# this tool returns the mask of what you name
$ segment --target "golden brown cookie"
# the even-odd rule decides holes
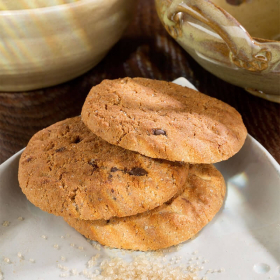
[[[100,84],[92,88],[84,104],[82,111],[82,118],[84,122],[94,133],[110,143],[142,154],[154,158],[160,158],[175,161],[181,161],[193,163],[213,163],[228,159],[240,150],[246,138],[247,132],[240,115],[235,109],[221,101],[198,92],[169,82],[138,78],[125,78],[116,80],[105,80]]]
[[[109,220],[86,221],[70,218],[65,218],[66,222],[88,238],[99,242],[104,245],[111,247],[144,251],[164,248],[184,242],[199,232],[212,219],[222,206],[224,200],[226,189],[225,183],[222,174],[212,165],[190,165],[189,177],[186,183],[184,192],[161,206],[153,210],[133,216],[121,218],[113,218]]]
[[[152,159],[131,151],[110,144],[93,134],[82,122],[80,116],[59,122],[35,134],[22,154],[19,165],[19,182],[23,192],[32,203],[43,210],[53,214],[91,220],[98,219],[108,219],[114,216],[122,217],[139,213],[155,208],[171,198],[183,188],[188,175],[188,165],[184,164]]]

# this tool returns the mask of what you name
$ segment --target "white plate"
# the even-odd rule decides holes
[[[280,279],[280,169],[278,164],[266,150],[255,140],[249,135],[244,145],[240,152],[229,160],[215,165],[224,175],[227,185],[227,196],[225,204],[217,215],[199,234],[195,239],[184,243],[179,250],[167,253],[167,257],[182,256],[182,262],[186,267],[189,259],[193,258],[200,265],[205,258],[210,261],[203,264],[204,268],[200,273],[202,277],[208,269],[217,269],[224,268],[225,272],[207,273],[207,279],[227,280]],[[40,279],[49,280],[61,279],[61,276],[68,275],[69,271],[64,271],[59,268],[58,264],[72,268],[76,268],[79,273],[86,268],[87,261],[98,252],[103,260],[118,253],[122,258],[128,258],[131,254],[119,254],[119,250],[114,250],[103,248],[99,251],[88,243],[85,238],[67,225],[63,219],[44,212],[29,203],[19,188],[17,179],[18,161],[21,153],[20,151],[0,166],[0,268],[5,279],[36,280]],[[83,274],[76,276],[66,276],[65,279],[85,279]],[[188,82],[181,78],[174,81],[185,86],[189,86]],[[5,227],[1,224],[5,221],[10,221],[9,226]],[[23,259],[17,257],[18,252],[24,255]],[[61,261],[61,256],[67,257],[65,262]],[[9,258],[12,263],[6,263],[5,258]],[[23,221],[18,220],[18,217],[24,217]],[[44,234],[48,239],[41,238]],[[59,248],[52,247],[57,244]],[[196,260],[200,255],[202,259]],[[199,252],[194,255],[195,250]],[[29,260],[34,259],[35,263]]]

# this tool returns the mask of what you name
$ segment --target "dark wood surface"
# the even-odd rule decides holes
[[[181,76],[186,78],[196,86],[201,92],[220,99],[236,108],[242,115],[249,133],[265,147],[280,164],[280,105],[252,96],[242,89],[227,83],[210,74],[196,63],[166,32],[159,21],[152,0],[140,0],[134,19],[122,38],[111,50],[103,61],[91,71],[69,82],[50,88],[28,92],[14,93],[0,93],[0,163],[4,161],[25,146],[35,132],[60,120],[80,114],[83,103],[91,87],[99,83],[106,78],[111,79],[123,77],[144,77],[171,81]]]

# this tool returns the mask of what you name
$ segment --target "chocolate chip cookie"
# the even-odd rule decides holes
[[[89,220],[102,219],[109,219],[114,216],[120,217],[137,214],[154,208],[171,199],[174,195],[182,190],[188,175],[188,165],[180,163],[152,159],[135,152],[129,151],[117,146],[111,145],[94,134],[83,124],[80,117],[75,117],[57,123],[35,134],[21,156],[19,166],[19,183],[24,193],[31,202],[43,210],[56,215]]]
[[[169,201],[155,209],[133,216],[121,218],[113,218],[109,220],[85,221],[78,219],[70,218],[65,218],[66,222],[88,238],[99,242],[104,245],[116,248],[128,249],[145,251],[150,250],[156,250],[178,244],[187,240],[199,232],[206,224],[210,222],[222,206],[226,191],[226,187],[223,177],[217,169],[212,165],[191,165],[189,171],[189,178],[185,185],[185,189],[181,195],[176,196]]]
[[[82,119],[89,129],[108,142],[153,158],[159,158],[174,161],[180,161],[194,163],[213,163],[228,159],[240,150],[245,140],[247,132],[240,115],[235,109],[221,101],[198,92],[169,82],[138,78],[125,78],[116,80],[105,80],[100,84],[92,88],[84,104],[82,111]]]

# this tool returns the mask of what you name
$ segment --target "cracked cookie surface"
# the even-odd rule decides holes
[[[82,118],[85,124],[96,134],[108,142],[153,158],[160,158],[175,161],[181,161],[193,163],[213,163],[228,159],[240,150],[245,140],[247,132],[240,115],[235,109],[221,101],[198,92],[169,82],[138,78],[126,78],[115,80],[105,80],[100,84],[92,88],[84,104],[82,111]]]
[[[111,247],[144,251],[165,248],[178,244],[187,240],[196,234],[208,223],[212,220],[223,204],[226,191],[226,187],[222,174],[212,165],[203,165],[190,165],[188,180],[185,185],[185,189],[182,194],[174,198],[155,209],[133,216],[121,218],[113,218],[109,220],[86,221],[70,218],[65,218],[66,222],[88,238],[95,240],[104,245]]]
[[[139,154],[108,143],[91,132],[82,122],[80,116],[57,123],[36,133],[29,142],[20,159],[18,179],[23,192],[32,203],[43,210],[56,215],[73,217],[87,220],[108,219],[114,216],[122,217],[139,213],[155,208],[171,198],[183,189],[188,173],[188,165],[185,164],[152,159]]]

